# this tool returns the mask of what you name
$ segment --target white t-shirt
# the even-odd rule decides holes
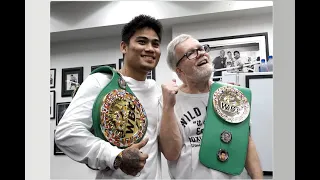
[[[206,114],[206,110],[208,102],[209,93],[195,94],[186,94],[180,90],[176,96],[175,113],[178,124],[182,138],[183,142],[183,146],[180,155],[179,159],[176,161],[168,161],[168,165],[170,173],[171,178],[176,179],[250,179],[245,169],[240,175],[236,176],[229,175],[206,167],[199,162],[199,153],[202,136],[202,131],[204,127],[203,121],[204,121]]]
[[[93,168],[102,169],[97,172],[96,179],[161,179],[161,158],[158,146],[157,136],[159,135],[159,123],[160,119],[159,106],[159,99],[161,95],[161,90],[156,84],[154,80],[138,81],[128,77],[123,77],[132,91],[133,91],[143,106],[147,114],[148,122],[148,127],[145,137],[149,138],[148,144],[141,148],[141,151],[148,154],[148,158],[144,167],[139,177],[130,176],[123,173],[121,169],[114,170],[113,165],[115,158],[122,150],[101,139],[96,137],[88,131],[92,126],[92,107],[95,100],[98,95],[111,79],[111,75],[108,75],[100,73],[95,73],[87,77],[78,90],[75,96],[72,100],[68,108],[64,114],[57,127],[55,137],[57,145],[61,150],[73,160],[87,164]],[[106,167],[110,167],[112,170],[106,170]]]

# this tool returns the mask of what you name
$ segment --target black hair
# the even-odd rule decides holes
[[[240,52],[238,51],[234,51],[234,55],[236,53],[240,54]]]
[[[231,53],[231,51],[226,52],[229,53]]]
[[[135,17],[123,27],[121,34],[122,36],[122,41],[126,43],[127,44],[129,44],[130,39],[134,34],[136,31],[147,27],[153,29],[156,33],[158,36],[160,42],[161,42],[163,27],[160,21],[148,15],[142,15],[144,14]]]

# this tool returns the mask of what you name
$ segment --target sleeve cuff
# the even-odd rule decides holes
[[[115,158],[116,158],[118,154],[124,150],[125,149],[120,149],[116,147],[114,147],[110,153],[110,157],[108,162],[107,160],[107,165],[111,170],[115,170],[113,165],[114,165]]]

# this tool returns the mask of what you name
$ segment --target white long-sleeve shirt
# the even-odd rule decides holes
[[[159,98],[161,94],[161,89],[156,85],[155,80],[137,81],[129,77],[123,77],[131,89],[137,97],[147,113],[148,123],[147,131],[145,137],[149,138],[148,144],[141,148],[141,151],[148,154],[148,158],[144,167],[139,177],[130,176],[123,173],[121,169],[114,170],[113,165],[115,158],[122,150],[95,136],[89,131],[92,126],[92,108],[95,100],[98,95],[111,79],[111,75],[108,75],[100,73],[95,73],[87,77],[78,90],[56,128],[55,137],[55,141],[58,147],[68,156],[75,161],[83,163],[93,168],[98,169],[96,178],[99,179],[161,179],[161,159],[157,138],[159,131],[160,112],[159,105]],[[111,168],[111,170],[106,170],[107,166]]]

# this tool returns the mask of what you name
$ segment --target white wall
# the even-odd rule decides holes
[[[71,98],[61,98],[61,68],[77,67],[80,66],[84,67],[84,79],[90,72],[91,65],[95,65],[111,63],[116,63],[118,69],[118,59],[122,57],[119,48],[120,40],[120,36],[118,37],[113,37],[67,42],[51,44],[51,68],[56,68],[56,87],[51,90],[56,90],[56,103],[61,102],[66,102],[71,100]],[[209,38],[261,32],[268,32],[269,38],[269,51],[271,55],[273,51],[272,37],[273,39],[272,26],[272,17],[270,13],[269,15],[258,16],[250,18],[240,18],[233,20],[216,21],[201,23],[195,23],[179,25],[175,25],[172,29],[172,31],[164,32],[163,41],[161,45],[162,56],[156,69],[156,80],[159,85],[172,79],[172,73],[166,63],[166,46],[173,37],[180,33],[187,33],[192,35],[196,38]],[[51,158],[51,179],[72,179],[79,178],[83,179],[88,178],[94,178],[95,173],[89,169],[84,165],[75,162],[65,156],[53,156],[53,131],[55,128],[55,120],[51,120],[51,150],[50,154]],[[168,179],[167,166],[163,158],[163,177]]]
[[[131,18],[139,14],[148,14],[158,19],[167,19],[177,17],[189,16],[222,12],[239,10],[263,7],[272,6],[273,2],[271,1],[200,1],[139,1],[109,1],[83,2],[72,2],[56,3],[52,5],[50,15],[51,19],[50,24],[51,32],[55,32],[95,27],[116,25],[125,23],[131,20]],[[120,15],[120,12],[125,12],[125,15]]]

